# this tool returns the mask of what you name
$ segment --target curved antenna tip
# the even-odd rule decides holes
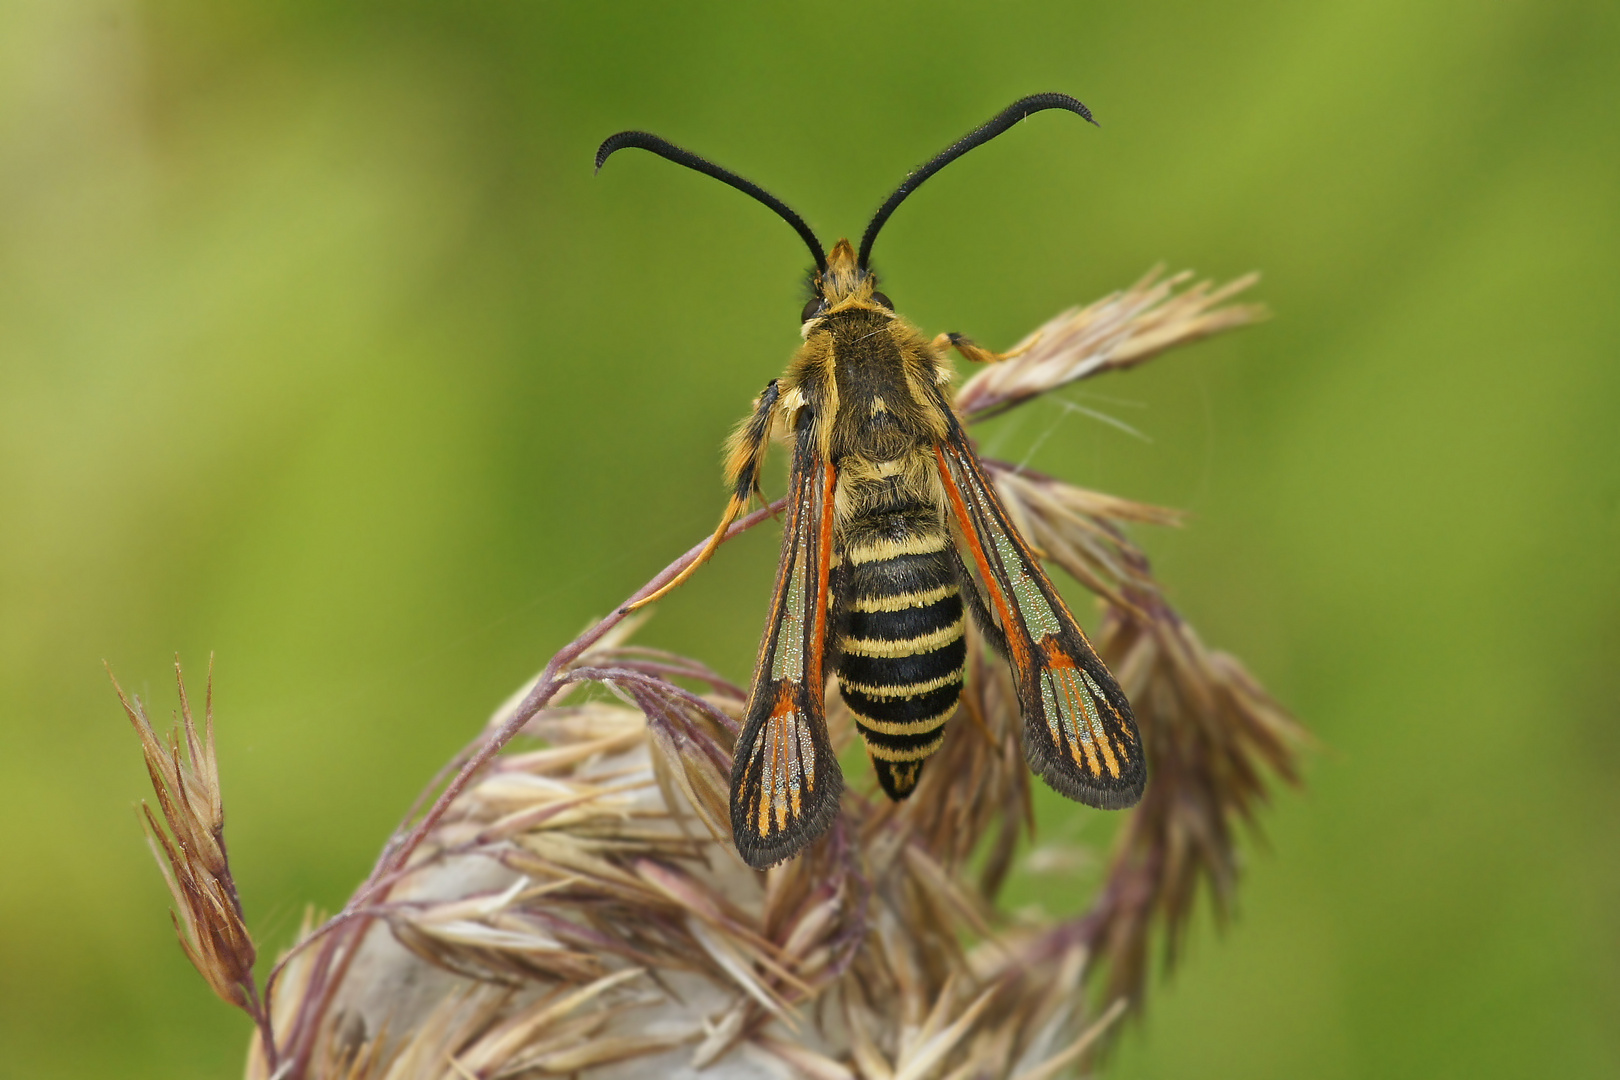
[[[628,146],[638,146],[651,149],[647,143],[661,144],[665,141],[647,132],[632,130],[625,130],[610,136],[600,144],[595,154],[593,175],[599,174],[607,159],[618,150]]]
[[[984,124],[970,132],[909,174],[876,212],[862,238],[857,264],[864,269],[868,266],[872,247],[879,232],[897,207],[919,186],[945,166],[968,152],[998,136],[1036,112],[1057,109],[1074,113],[1095,126],[1100,126],[1086,105],[1070,95],[1054,92],[1047,92],[1027,96],[1014,102]]]
[[[802,217],[780,200],[756,184],[724,168],[651,133],[637,130],[625,130],[609,137],[598,147],[595,158],[595,173],[599,173],[607,158],[620,149],[628,147],[643,149],[674,163],[707,175],[751,197],[773,211],[797,232],[812,254],[819,272],[825,273],[827,267],[825,254],[819,241]]]

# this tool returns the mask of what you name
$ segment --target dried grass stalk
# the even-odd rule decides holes
[[[1017,922],[996,901],[1033,818],[1020,712],[1007,668],[975,641],[960,711],[911,799],[899,805],[850,790],[832,828],[799,858],[760,874],[743,865],[729,842],[730,759],[745,692],[695,660],[630,644],[637,620],[616,612],[559,653],[445,769],[385,848],[373,873],[334,919],[307,921],[298,944],[275,966],[260,1009],[249,974],[253,956],[225,861],[211,739],[198,740],[185,709],[190,772],[130,705],[174,842],[162,845],[183,922],[182,945],[221,996],[263,1018],[248,1077],[404,1080],[550,1076],[613,1077],[1012,1078],[1042,1080],[1083,1070],[1103,1033],[1143,996],[1156,927],[1173,953],[1203,881],[1224,913],[1235,888],[1235,822],[1252,818],[1269,772],[1293,779],[1297,727],[1231,657],[1208,651],[1165,601],[1126,523],[1176,524],[1175,513],[1084,490],[1057,479],[988,461],[989,474],[1020,528],[1047,556],[1098,595],[1106,611],[1099,643],[1136,707],[1154,772],[1091,909],[1059,923]],[[1256,318],[1258,308],[1219,305],[1250,279],[1218,289],[1150,275],[1131,289],[1049,323],[1020,356],[970,379],[958,399],[964,416],[988,416],[1043,392]],[[835,747],[852,743],[851,718],[835,693],[827,698]],[[650,594],[697,557],[699,544],[631,599]],[[1088,1012],[1086,980],[1103,987],[1099,1014]],[[765,520],[769,507],[736,524],[734,533]]]
[[[986,419],[1052,390],[1109,371],[1132,367],[1176,347],[1257,321],[1267,315],[1264,306],[1226,303],[1231,297],[1258,282],[1258,274],[1250,274],[1218,287],[1207,281],[1176,291],[1193,277],[1187,270],[1164,279],[1158,266],[1129,288],[1112,294],[1084,308],[1066,310],[1024,338],[1011,352],[1013,358],[987,367],[961,386],[956,397],[957,411],[970,422]]]

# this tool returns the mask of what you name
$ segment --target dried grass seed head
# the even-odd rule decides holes
[[[744,692],[696,660],[632,645],[633,618],[587,633],[491,718],[490,736],[519,728],[542,744],[499,756],[450,789],[405,843],[403,825],[373,877],[334,922],[306,924],[302,945],[283,960],[249,1065],[249,1077],[452,1078],[529,1075],[632,1076],[994,1077],[1049,1078],[1083,1067],[1102,1033],[1143,990],[1154,930],[1165,927],[1173,951],[1203,881],[1224,911],[1236,879],[1235,828],[1264,798],[1266,773],[1294,777],[1299,728],[1232,658],[1206,649],[1170,606],[1125,525],[1177,523],[1177,515],[990,460],[986,471],[1024,535],[1104,602],[1100,647],[1136,706],[1155,771],[1091,909],[1061,923],[1010,921],[995,905],[1032,812],[1017,696],[1005,664],[973,643],[968,686],[936,761],[906,804],[847,791],[838,821],[798,859],[761,874],[745,867],[729,845],[729,772]],[[252,950],[226,860],[209,710],[200,736],[182,690],[182,733],[162,742],[138,702],[123,701],[142,742],[165,827],[147,812],[187,953],[223,999],[255,1011]],[[1129,289],[1046,324],[1020,354],[969,379],[956,402],[965,418],[983,418],[1073,382],[1260,317],[1260,308],[1224,303],[1253,278],[1219,288],[1153,273]],[[1090,1020],[1081,985],[1107,970],[1106,1010]],[[833,694],[827,708],[836,746],[851,739],[850,717]],[[480,761],[471,747],[454,765]]]

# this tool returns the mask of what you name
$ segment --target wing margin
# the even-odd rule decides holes
[[[1039,560],[1011,522],[963,429],[952,415],[947,439],[935,447],[939,474],[963,543],[981,580],[963,582],[967,590],[983,589],[982,602],[970,605],[981,622],[992,615],[997,625],[986,627],[988,637],[1002,645],[1013,670],[1025,721],[1024,740],[1027,762],[1056,792],[1102,810],[1128,808],[1140,800],[1147,778],[1145,754],[1129,703],[1044,571]]]
[[[789,505],[775,587],[758,657],[743,730],[736,744],[732,777],[731,810],[734,841],[743,861],[762,870],[794,856],[829,827],[838,812],[844,779],[831,745],[825,718],[826,642],[828,634],[828,586],[832,551],[835,468],[818,454],[810,426],[800,426],[792,468]]]

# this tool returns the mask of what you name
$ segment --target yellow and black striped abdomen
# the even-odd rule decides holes
[[[838,675],[841,691],[864,738],[882,786],[892,799],[905,798],[915,786],[923,763],[943,741],[943,726],[954,710],[961,691],[965,656],[964,611],[949,550],[950,538],[935,509],[918,504],[864,515],[851,521],[845,532],[844,581]]]

